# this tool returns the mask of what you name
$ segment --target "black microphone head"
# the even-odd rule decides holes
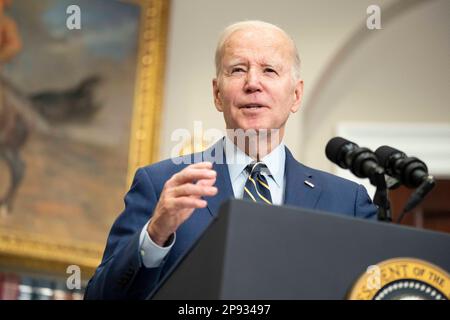
[[[401,151],[396,149],[389,146],[384,145],[376,149],[375,153],[379,161],[382,166],[386,167],[393,156],[401,157],[405,157],[405,154]]]
[[[422,161],[414,157],[409,157],[403,152],[397,149],[387,146],[380,146],[375,152],[378,159],[381,164],[386,170],[387,174],[399,180],[406,186],[410,188],[416,188],[421,184],[428,175],[428,170],[426,164]]]
[[[354,143],[348,140],[341,137],[334,137],[327,143],[325,151],[327,158],[334,163],[345,169],[349,168],[345,162],[345,152],[347,148],[344,147],[349,146],[353,146],[357,147],[358,146]]]

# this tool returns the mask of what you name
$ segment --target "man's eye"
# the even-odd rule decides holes
[[[276,73],[274,74],[278,73],[272,68],[266,68],[265,67],[264,72],[271,73]]]
[[[245,71],[243,68],[239,67],[236,67],[232,68],[232,73],[246,72]]]

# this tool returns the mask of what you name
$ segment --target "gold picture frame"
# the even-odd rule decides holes
[[[124,185],[124,192],[130,186],[134,173],[138,167],[154,162],[158,159],[160,126],[162,105],[166,46],[170,4],[170,0],[129,0],[133,3],[140,6],[140,13],[136,76],[134,94],[128,160],[128,168]],[[76,265],[80,267],[82,279],[86,280],[90,278],[101,260],[104,248],[104,243],[91,243],[67,241],[40,234],[32,234],[0,227],[0,267],[9,270],[19,270],[23,272],[31,272],[50,275],[67,276],[66,272],[68,265]]]

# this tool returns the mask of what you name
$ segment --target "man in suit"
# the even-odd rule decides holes
[[[231,197],[244,198],[252,201],[278,205],[290,205],[364,218],[373,218],[377,210],[362,186],[349,181],[305,166],[296,161],[282,142],[286,122],[291,112],[296,112],[299,108],[303,91],[303,82],[300,77],[300,61],[293,40],[281,29],[268,23],[257,21],[247,21],[234,24],[225,29],[219,41],[216,51],[216,77],[213,81],[214,102],[217,110],[223,112],[228,134],[204,152],[174,159],[170,159],[139,169],[136,173],[132,186],[125,198],[125,209],[115,222],[110,233],[102,262],[88,285],[85,295],[86,299],[141,299],[147,297],[174,265],[182,258],[218,212],[221,203]]]

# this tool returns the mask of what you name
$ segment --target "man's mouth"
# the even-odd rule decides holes
[[[240,109],[257,109],[265,107],[264,105],[259,104],[255,104],[251,103],[253,104],[247,104],[240,106]]]

